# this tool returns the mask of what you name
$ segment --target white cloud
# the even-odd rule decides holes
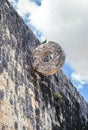
[[[86,0],[66,0],[68,1],[62,0],[55,0],[51,2],[51,0],[43,0],[42,5],[40,8],[38,8],[36,12],[33,12],[33,13],[30,18],[31,18],[32,23],[40,30],[44,33],[45,37],[49,40],[53,40],[61,44],[66,51],[67,55],[67,59],[68,63],[70,60],[71,65],[76,71],[77,73],[74,75],[80,76],[80,80],[82,83],[82,80],[86,82],[88,82],[88,43],[88,21],[88,1]]]
[[[75,87],[79,90],[84,88],[86,83],[85,81],[85,77],[84,80],[82,76],[80,76],[82,75],[74,72],[71,74],[72,81],[74,85],[75,86],[77,86]]]
[[[83,84],[82,86],[81,84],[77,86],[78,91],[79,89],[83,89]]]
[[[80,82],[80,84],[84,85],[86,83],[85,80],[85,75],[83,80],[83,77],[81,76],[82,74],[77,73],[73,72],[71,76],[73,81],[75,80],[79,82]]]
[[[9,0],[14,6],[16,2],[16,9],[20,16],[22,17],[26,16],[24,15],[29,13],[30,14],[32,14],[35,10],[36,12],[36,10],[38,7],[35,3],[29,0],[18,0],[18,2],[15,1],[17,0]]]
[[[76,73],[73,74],[73,77],[78,80],[88,82],[88,0],[42,0],[42,5],[40,6],[38,6],[29,0],[19,0],[17,4],[17,9],[20,15],[23,16],[27,13],[30,13],[30,19],[32,24],[39,30],[43,32],[43,36],[46,39],[55,41],[61,44],[61,46],[65,49],[67,56],[67,62],[69,62],[72,67],[76,70]]]
[[[74,86],[79,90],[84,88],[85,87],[81,84],[76,85],[73,81]]]
[[[29,13],[29,14],[34,12],[34,9],[36,12],[37,5],[32,2],[29,0],[19,0],[17,4],[17,10],[21,17],[22,15],[22,18],[25,14]]]

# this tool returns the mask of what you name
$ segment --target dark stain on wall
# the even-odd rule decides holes
[[[0,100],[3,100],[4,98],[4,90],[1,90],[0,88]]]

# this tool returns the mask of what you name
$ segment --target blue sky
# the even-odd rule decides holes
[[[23,18],[25,22],[38,38],[41,42],[42,41],[46,39],[49,41],[55,41],[60,44],[65,51],[67,57],[66,62],[62,69],[65,73],[71,80],[76,87],[77,89],[85,99],[87,102],[88,100],[88,56],[87,52],[88,52],[88,13],[88,1],[86,0],[61,0],[36,0],[9,0],[13,5],[21,17]]]
[[[41,5],[42,0],[31,0],[31,1],[36,3],[38,6],[42,6]]]
[[[65,63],[65,64],[62,68],[62,69],[64,72],[69,78],[72,82],[79,92],[84,98],[88,103],[88,83],[81,84],[80,81],[73,79],[72,76],[71,76],[74,71],[73,67],[72,69],[70,65]]]

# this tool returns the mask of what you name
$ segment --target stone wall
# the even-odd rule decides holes
[[[52,76],[47,76],[45,77],[33,71],[33,69],[31,65],[31,54],[34,48],[36,48],[40,43],[29,28],[25,25],[23,21],[16,12],[7,0],[0,0],[0,130],[88,130],[88,105],[84,100],[82,96],[78,93],[76,89],[71,82],[65,75],[62,71],[61,71],[56,74]],[[61,98],[59,100],[58,94],[56,98],[54,93],[58,93],[59,91],[60,93]]]

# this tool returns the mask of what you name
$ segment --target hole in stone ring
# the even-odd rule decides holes
[[[43,52],[42,57],[43,58],[41,58],[43,62],[50,62],[53,58],[53,53],[49,51],[48,52],[44,51],[46,52]]]

